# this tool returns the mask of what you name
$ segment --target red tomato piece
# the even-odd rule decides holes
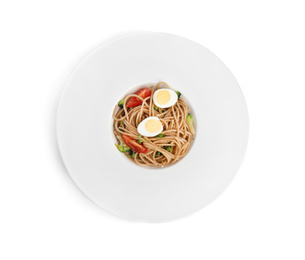
[[[135,107],[142,104],[143,101],[140,99],[136,97],[132,97],[127,103],[126,106],[129,107]],[[143,88],[139,90],[136,93],[134,93],[144,99],[150,96],[151,94],[151,89],[147,88]]]
[[[140,144],[129,136],[127,135],[122,134],[123,139],[126,145],[132,149],[134,151],[140,153],[145,153],[147,152],[147,148]]]

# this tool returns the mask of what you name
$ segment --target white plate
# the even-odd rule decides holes
[[[177,219],[197,211],[215,199],[229,184],[237,172],[245,153],[248,136],[248,116],[244,97],[235,78],[225,65],[212,53],[202,46],[192,41],[174,35],[162,33],[136,33],[117,38],[102,45],[86,57],[76,69],[65,87],[58,109],[57,125],[58,143],[64,163],[73,180],[86,195],[97,204],[109,212],[130,220],[150,222],[162,222]],[[124,157],[115,147],[112,129],[112,114],[114,106],[127,92],[131,92],[140,84],[164,81],[181,92],[187,99],[196,114],[196,123],[197,133],[195,141],[187,156],[173,166],[162,169],[149,169],[137,166]]]

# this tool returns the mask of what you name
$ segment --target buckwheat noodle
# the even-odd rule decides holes
[[[155,116],[159,118],[163,126],[163,130],[162,132],[165,136],[161,138],[153,137],[142,137],[142,144],[148,149],[147,153],[135,153],[134,158],[126,157],[139,166],[156,166],[163,167],[166,165],[172,164],[183,158],[187,153],[190,148],[191,143],[194,137],[189,127],[186,123],[186,117],[191,110],[181,96],[173,107],[165,108],[158,108],[158,110],[154,109],[153,95],[155,91],[161,87],[165,87],[170,88],[166,82],[158,82],[157,87],[153,86],[151,88],[152,92],[150,96],[144,99],[137,95],[131,94],[124,97],[124,104],[123,109],[119,109],[117,104],[113,112],[114,126],[114,134],[117,138],[122,136],[122,134],[127,135],[136,140],[139,139],[139,134],[136,127],[146,118],[151,116]],[[126,106],[127,101],[134,96],[144,101],[141,105],[131,108]],[[165,147],[170,147],[172,151],[165,150]]]

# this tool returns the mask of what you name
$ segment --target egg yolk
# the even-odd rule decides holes
[[[156,96],[156,100],[160,105],[164,105],[168,103],[170,100],[170,94],[169,92],[165,90],[162,90],[158,92]]]
[[[156,132],[160,131],[160,130],[162,126],[160,121],[156,119],[152,119],[148,120],[145,124],[145,128],[148,132],[152,133],[156,133]]]

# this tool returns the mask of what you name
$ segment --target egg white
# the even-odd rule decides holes
[[[159,134],[163,131],[163,126],[161,122],[158,117],[156,117],[152,116],[154,117],[149,117],[145,119],[138,125],[137,130],[139,134],[147,137],[151,137],[155,136]],[[160,130],[156,132],[153,133],[146,130],[145,125],[148,120],[150,120],[151,119],[156,119],[160,122],[161,126]]]
[[[153,96],[153,100],[156,106],[160,107],[161,108],[167,108],[172,106],[177,102],[178,98],[177,93],[174,91],[170,89],[160,89],[156,91],[155,92]],[[170,96],[170,100],[165,104],[162,105],[158,103],[156,97],[158,92],[162,90],[165,90],[169,92]]]

